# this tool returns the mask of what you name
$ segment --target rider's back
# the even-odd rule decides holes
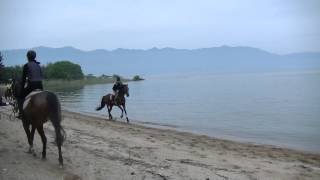
[[[122,82],[116,82],[113,87],[112,89],[115,90],[113,91],[121,90],[122,86]]]
[[[35,61],[30,61],[24,65],[25,72],[29,82],[37,82],[42,81],[43,78],[41,68],[39,64]]]

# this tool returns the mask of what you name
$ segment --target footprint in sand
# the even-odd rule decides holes
[[[64,176],[63,180],[81,180],[81,179],[78,175],[72,174],[68,174]]]
[[[240,169],[241,167],[237,165],[233,165],[232,168],[235,169]]]

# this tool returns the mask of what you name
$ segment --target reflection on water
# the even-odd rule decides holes
[[[134,82],[129,82],[130,96],[127,100],[128,115],[130,119],[153,123],[173,125],[181,129],[208,135],[258,143],[279,145],[313,151],[320,151],[320,120],[320,73],[314,72],[310,73],[278,73],[260,74],[198,75],[184,75],[153,77],[148,77],[146,81]],[[61,90],[57,91],[64,107],[74,111],[107,115],[107,110],[95,111],[103,95],[111,92],[112,85],[108,84],[90,85],[80,88]],[[120,111],[114,107],[113,116],[120,116]]]

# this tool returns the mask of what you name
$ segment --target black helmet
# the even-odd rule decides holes
[[[36,52],[34,50],[30,50],[27,52],[27,56],[28,60],[35,60],[36,56]]]
[[[120,81],[120,77],[118,75],[116,78],[116,81]]]

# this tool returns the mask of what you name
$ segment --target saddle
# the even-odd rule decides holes
[[[114,105],[117,105],[121,103],[119,102],[120,100],[119,96],[117,100],[116,97],[114,94],[111,94],[110,99],[110,101],[114,103]],[[118,101],[118,102],[117,103],[117,101]]]
[[[25,109],[28,105],[30,103],[31,97],[42,92],[43,92],[43,90],[37,89],[33,91],[26,96],[24,101],[23,104],[23,110],[25,110]]]

